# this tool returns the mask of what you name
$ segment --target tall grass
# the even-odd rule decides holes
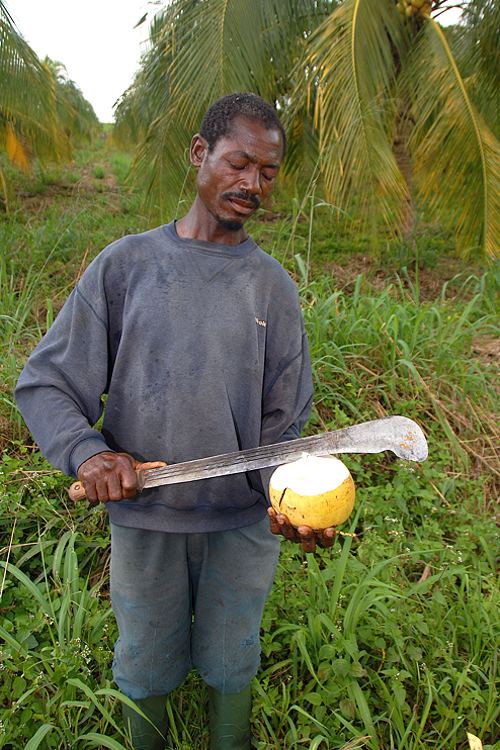
[[[498,730],[497,680],[498,604],[495,553],[500,538],[493,522],[498,433],[493,417],[499,405],[495,366],[476,343],[496,337],[498,277],[493,269],[467,272],[444,283],[436,298],[424,300],[418,276],[401,269],[382,287],[361,274],[343,289],[335,285],[332,274],[321,269],[327,251],[339,258],[366,251],[366,238],[348,239],[337,224],[335,207],[326,206],[312,183],[308,192],[291,203],[292,210],[262,227],[266,247],[284,260],[299,282],[314,368],[316,404],[309,432],[398,412],[417,419],[428,435],[431,455],[424,465],[413,468],[387,456],[345,456],[358,488],[356,514],[335,548],[306,556],[290,544],[283,544],[280,567],[262,624],[263,668],[254,682],[253,726],[258,750],[352,750],[363,747],[373,750],[466,750],[466,730],[479,736],[488,750],[494,749]],[[20,207],[0,224],[0,240],[11,251],[0,258],[0,329],[2,381],[0,415],[5,451],[0,472],[1,705],[0,748],[131,748],[119,718],[121,702],[128,700],[112,686],[111,659],[116,630],[107,595],[108,532],[104,510],[68,505],[65,478],[50,468],[32,446],[12,400],[11,390],[27,352],[44,332],[85,264],[112,238],[146,227],[129,192],[106,194],[107,182],[93,192],[78,176],[73,193],[48,200],[44,191],[31,210]],[[194,673],[168,700],[169,750],[203,750],[208,744],[204,685]],[[115,154],[109,161],[100,148],[97,162],[123,182],[129,157]],[[93,154],[79,153],[77,168],[92,174]]]
[[[470,277],[463,285],[469,299],[462,304],[447,301],[444,290],[439,299],[432,302],[420,302],[412,286],[404,286],[400,278],[378,293],[359,275],[350,293],[335,289],[331,279],[324,277],[303,287],[305,314],[315,374],[317,419],[324,427],[331,421],[337,424],[404,411],[408,415],[419,419],[431,439],[445,445],[456,468],[472,465],[490,474],[492,481],[500,476],[498,460],[499,433],[496,417],[498,410],[498,369],[493,362],[487,368],[472,352],[474,340],[498,335],[498,319],[495,306],[496,280],[493,272],[487,272],[479,278]]]

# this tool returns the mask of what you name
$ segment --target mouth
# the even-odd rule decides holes
[[[227,201],[231,204],[235,212],[241,215],[248,215],[252,213],[259,207],[259,203],[258,199],[252,200],[242,198],[238,196],[231,195],[226,197]]]

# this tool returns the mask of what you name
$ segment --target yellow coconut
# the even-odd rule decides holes
[[[272,507],[278,512],[286,516],[294,527],[305,525],[315,530],[320,530],[342,524],[350,515],[354,506],[355,492],[354,482],[347,467],[336,457],[316,457],[306,455],[297,461],[279,466],[271,476],[269,490]]]

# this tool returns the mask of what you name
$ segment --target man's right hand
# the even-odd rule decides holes
[[[80,465],[78,472],[78,479],[83,485],[87,497],[90,503],[118,501],[135,496],[139,490],[137,470],[164,467],[166,463],[162,461],[141,463],[128,454],[106,451],[93,456]]]

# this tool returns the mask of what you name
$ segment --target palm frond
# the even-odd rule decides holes
[[[26,152],[42,158],[60,159],[69,156],[69,144],[67,136],[58,119],[56,104],[56,83],[50,72],[38,58],[16,29],[4,3],[0,1],[0,74],[2,82],[0,89],[0,141],[6,142],[8,132],[14,132],[18,141],[23,143]]]
[[[412,151],[419,194],[433,215],[446,225],[454,228],[457,246],[464,254],[481,253],[493,257],[498,251],[498,239],[500,235],[500,197],[499,186],[500,164],[500,145],[475,108],[442,29],[436,22],[429,20],[422,32],[404,73],[405,80],[411,93],[414,127],[410,147]]]
[[[386,2],[373,3],[368,0],[345,0],[323,23],[310,39],[307,60],[310,72],[310,88],[316,93],[315,121],[319,131],[322,173],[330,200],[343,210],[350,209],[354,197],[357,202],[357,216],[366,224],[381,224],[386,228],[398,224],[405,195],[405,185],[392,151],[392,138],[395,116],[394,90],[396,75],[395,53],[404,47],[403,28],[395,7]]]
[[[190,174],[190,165],[187,151],[193,134],[191,130],[180,122],[171,122],[168,109],[166,113],[152,122],[138,148],[132,166],[132,174],[136,182],[143,187],[146,198],[146,204],[151,215],[164,221],[177,215],[176,209],[192,183],[189,178]]]
[[[500,137],[500,6],[496,0],[470,0],[464,8],[459,25],[442,28],[474,105],[496,137]]]
[[[81,91],[75,83],[68,78],[65,66],[46,57],[43,63],[54,83],[56,113],[59,125],[65,132],[71,144],[89,142],[99,129],[99,122],[91,104],[84,97]]]
[[[466,58],[470,71],[470,76],[472,80],[474,101],[482,115],[486,117],[490,127],[498,137],[500,132],[500,5],[497,0],[472,0],[465,8],[459,28],[462,51],[462,58]]]
[[[29,167],[29,160],[24,145],[18,137],[11,123],[7,123],[6,128],[6,151],[9,158],[12,163],[24,171],[28,171]]]
[[[126,116],[130,122],[137,118],[138,109],[146,97],[150,105],[146,114],[148,119],[133,167],[136,179],[150,191],[150,204],[165,206],[166,195],[171,194],[170,209],[186,182],[187,162],[180,157],[188,147],[191,137],[198,129],[203,115],[212,102],[224,94],[236,91],[251,91],[274,103],[280,101],[283,107],[290,89],[287,80],[301,51],[304,35],[311,30],[310,13],[318,13],[317,4],[312,0],[297,2],[277,0],[177,0],[165,9],[151,36],[151,48],[147,54]]]

